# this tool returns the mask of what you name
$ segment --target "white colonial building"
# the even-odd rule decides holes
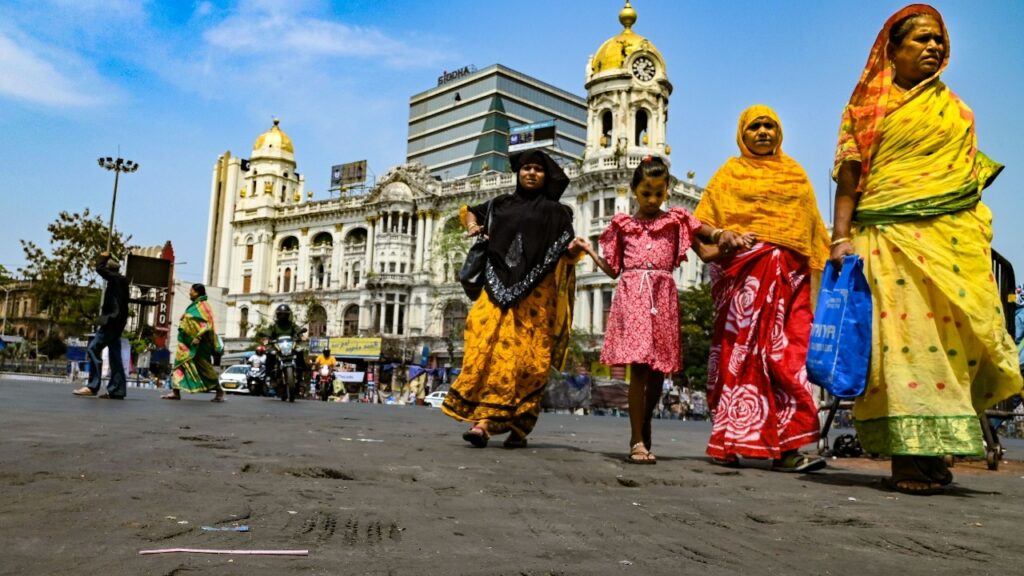
[[[206,284],[226,288],[227,313],[220,325],[230,349],[242,348],[261,319],[270,320],[278,304],[289,303],[299,319],[308,321],[311,336],[381,336],[406,359],[427,344],[431,359],[441,364],[460,359],[463,323],[470,303],[455,280],[466,246],[457,217],[459,207],[514,191],[513,173],[487,172],[449,181],[438,181],[419,163],[392,167],[365,195],[315,200],[304,189],[304,179],[297,171],[293,143],[276,122],[257,138],[248,161],[225,152],[214,166],[205,270]],[[630,177],[642,158],[650,153],[670,158],[665,129],[671,88],[663,57],[651,43],[631,30],[637,15],[628,2],[618,17],[624,30],[604,43],[587,62],[586,83],[588,110],[587,142],[582,162],[564,167],[572,182],[561,200],[574,210],[576,233],[595,243],[614,214],[631,211]],[[578,331],[602,335],[615,284],[586,259],[579,264],[574,325]],[[691,182],[674,180],[668,205],[694,209],[702,191]],[[693,253],[675,275],[681,289],[704,281],[704,267]]]

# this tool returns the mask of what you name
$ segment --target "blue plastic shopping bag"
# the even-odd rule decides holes
[[[858,256],[852,255],[844,258],[842,267],[837,273],[831,261],[826,265],[823,275],[812,327],[809,350],[806,363],[809,380],[827,390],[833,395],[840,398],[852,398],[862,395],[865,389],[870,360],[872,329],[872,306],[870,290],[863,273],[863,262]]]

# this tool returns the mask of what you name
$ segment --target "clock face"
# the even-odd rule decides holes
[[[632,72],[634,76],[640,80],[647,81],[653,79],[656,69],[655,65],[648,57],[641,56],[634,60],[632,66]]]

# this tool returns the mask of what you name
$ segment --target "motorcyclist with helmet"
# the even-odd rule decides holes
[[[317,381],[319,396],[321,400],[326,401],[333,391],[334,372],[338,361],[331,355],[330,347],[326,347],[322,350],[322,354],[315,359],[314,364],[314,372]],[[326,374],[322,371],[326,367]]]
[[[247,375],[248,387],[251,395],[258,396],[264,396],[266,393],[266,370],[268,361],[265,346],[259,345],[247,361],[250,367]]]
[[[275,310],[275,321],[267,328],[261,331],[259,335],[273,342],[279,337],[285,335],[292,337],[296,344],[295,353],[296,364],[298,368],[296,379],[298,386],[304,388],[308,378],[308,365],[306,361],[304,350],[299,345],[302,335],[307,331],[298,326],[293,320],[292,310],[288,304],[282,303]],[[273,374],[278,374],[277,365],[277,358],[271,353],[268,357],[268,373]],[[304,391],[299,390],[299,398],[304,397]]]

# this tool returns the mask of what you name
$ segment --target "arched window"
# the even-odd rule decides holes
[[[447,303],[444,310],[443,315],[442,337],[462,338],[464,332],[467,313],[467,309],[464,302],[452,300]]]
[[[324,289],[325,273],[325,269],[323,264],[319,263],[316,268],[316,273],[315,271],[316,279],[316,283],[317,289]]]
[[[463,226],[459,218],[452,217],[454,218],[450,218],[444,223],[443,230],[445,234],[454,233],[459,233],[463,232]]]
[[[246,338],[249,326],[249,309],[245,307],[240,308],[239,331],[239,338]]]
[[[286,252],[294,251],[298,250],[299,246],[299,242],[297,238],[293,236],[288,236],[281,240],[280,247],[281,251]]]
[[[648,114],[646,110],[641,108],[637,110],[635,121],[635,139],[634,144],[638,146],[642,146],[647,144],[647,140]]]
[[[356,336],[358,333],[359,309],[357,305],[350,305],[345,310],[343,316],[343,336]]]
[[[602,113],[601,144],[602,146],[607,148],[612,146],[612,132],[613,118],[611,110],[608,110]]]
[[[291,268],[286,268],[284,271],[283,288],[282,292],[287,293],[291,291],[291,279],[292,275]]]
[[[254,240],[252,236],[246,238],[245,259],[247,261],[252,261],[254,254]]]
[[[308,315],[308,328],[310,337],[323,337],[327,336],[327,314],[323,306],[315,305],[310,308]]]
[[[314,237],[312,243],[313,247],[329,247],[333,245],[333,238],[331,234],[327,232],[321,232]]]
[[[344,242],[346,250],[346,254],[351,255],[362,249],[365,245],[367,237],[367,231],[363,228],[357,228],[348,233],[345,237]]]
[[[354,262],[352,265],[352,271],[351,282],[350,287],[354,288],[358,286],[360,282],[361,270],[361,262]]]

